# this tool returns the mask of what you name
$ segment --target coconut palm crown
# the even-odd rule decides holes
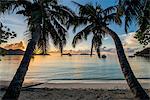
[[[75,47],[77,43],[78,43],[82,40],[84,39],[87,40],[87,37],[91,34],[93,34],[91,49],[91,56],[92,54],[93,49],[94,47],[97,52],[99,59],[100,57],[100,48],[102,44],[102,39],[106,36],[104,35],[109,35],[99,27],[103,26],[107,27],[110,23],[111,22],[116,22],[119,26],[122,23],[120,18],[118,16],[117,18],[117,13],[115,13],[115,12],[117,8],[117,6],[107,7],[109,8],[103,9],[102,9],[100,5],[92,6],[94,5],[88,4],[87,4],[84,6],[78,3],[74,2],[76,4],[80,7],[79,10],[79,15],[80,15],[79,17],[75,17],[74,19],[75,20],[69,23],[74,25],[74,30],[75,30],[77,26],[84,25],[86,25],[86,27],[75,35],[75,36],[72,43],[73,47]]]

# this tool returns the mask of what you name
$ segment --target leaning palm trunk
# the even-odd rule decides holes
[[[11,100],[9,99],[13,100],[17,100],[19,97],[20,92],[22,87],[23,82],[28,69],[29,64],[32,57],[33,52],[35,48],[36,44],[39,39],[39,35],[38,35],[41,30],[41,26],[39,25],[35,28],[37,29],[33,35],[31,41],[28,43],[27,48],[26,50],[23,58],[18,69],[17,70],[17,71],[7,90],[2,99],[3,100]]]
[[[109,34],[113,39],[115,43],[116,47],[117,53],[121,67],[123,73],[128,85],[133,93],[137,99],[142,100],[148,100],[149,98],[149,97],[140,84],[136,78],[133,72],[132,71],[132,70],[128,61],[124,52],[124,50],[120,39],[117,34],[110,29],[106,27],[102,27],[102,29],[104,32]]]
[[[90,55],[92,58],[93,52],[93,42],[92,40],[91,51]]]

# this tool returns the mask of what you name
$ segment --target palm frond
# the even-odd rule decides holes
[[[120,14],[117,15],[124,15],[125,17],[125,30],[127,33],[128,28],[132,21],[132,20],[136,19],[137,21],[138,17],[139,16],[143,15],[143,11],[145,7],[145,4],[144,4],[146,0],[119,0],[118,7],[118,11],[116,12]]]
[[[64,45],[66,44],[66,40],[65,36],[61,34],[62,35],[60,35],[54,25],[49,21],[47,23],[47,30],[49,33],[52,41],[55,47],[60,49],[61,53],[62,53]]]
[[[103,12],[100,13],[103,13],[105,15],[109,15],[107,14],[114,13],[117,9],[117,5],[115,6],[111,6],[101,11]]]
[[[111,13],[111,14],[104,16],[103,20],[104,18],[104,23],[105,21],[108,22],[114,22],[118,24],[119,25],[123,24],[122,23],[122,22],[119,16],[118,17],[116,13]]]
[[[92,40],[93,45],[96,51],[99,58],[101,57],[100,52],[100,48],[102,44],[102,37],[100,33],[95,33]]]
[[[58,21],[57,19],[56,21],[55,17],[53,21],[55,22],[53,22],[57,31],[57,33],[59,36],[61,40],[61,44],[62,46],[66,45],[66,35],[67,31]]]
[[[72,18],[77,15],[72,11],[72,10],[65,6],[59,5],[52,5],[52,8],[59,12],[61,14],[63,14],[63,16],[72,17]]]
[[[47,54],[48,49],[49,45],[49,36],[45,22],[44,23],[41,34],[40,33],[40,38],[37,44],[38,48],[42,51],[42,54]]]
[[[79,40],[80,41],[83,39],[87,40],[88,35],[92,32],[95,26],[92,24],[89,25],[79,32],[77,33],[73,39],[72,45],[73,45],[74,48],[78,42],[79,44]]]
[[[68,20],[66,24],[67,27],[72,26],[73,26],[73,31],[76,32],[76,29],[80,26],[85,25],[85,26],[90,23],[88,23],[89,18],[83,17],[79,17],[78,16],[74,17],[72,20]]]
[[[10,37],[11,39],[16,37],[17,36],[15,32],[13,30],[11,33],[10,29],[5,26],[3,26],[3,25],[0,21],[0,44],[5,43],[7,42]]]
[[[0,13],[10,12],[12,9],[13,11],[13,9],[17,2],[14,0],[15,1],[5,0],[1,0],[0,3]]]
[[[78,6],[79,6],[79,12],[80,16],[82,16],[91,17],[91,16],[95,18],[96,17],[95,14],[96,16],[95,8],[91,5],[93,4],[88,4],[84,5],[84,6],[76,2],[72,2],[75,4]]]
[[[132,21],[132,18],[129,16],[125,16],[125,31],[127,34],[129,26]]]
[[[58,5],[58,0],[43,0],[41,1],[47,5],[45,6],[57,5]],[[40,1],[42,0],[38,0]]]
[[[22,7],[26,9],[26,8],[31,6],[31,1],[25,0],[17,0],[19,1],[13,0],[3,0],[1,1],[0,2],[0,13],[4,13],[12,11],[13,13],[16,9],[17,8]]]
[[[67,29],[71,26],[66,24],[68,23],[66,22],[72,21],[76,15],[72,10],[65,6],[59,5],[52,5],[52,9],[54,10],[50,10],[50,14],[53,14],[56,18],[60,20],[63,25],[67,27]]]

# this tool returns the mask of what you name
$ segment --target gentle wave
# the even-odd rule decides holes
[[[48,79],[51,80],[124,80],[126,79],[117,78],[111,79],[107,78],[109,79],[103,78],[83,78],[73,79],[67,78],[63,78],[61,79]],[[139,79],[149,80],[150,78],[136,78]]]
[[[115,56],[107,55],[107,57],[105,60],[97,59],[97,57],[83,56],[73,56],[71,57],[67,56],[63,57],[57,56],[37,56],[31,61],[29,69],[25,78],[26,81],[35,81],[61,82],[65,81],[74,82],[85,82],[86,80],[89,82],[94,81],[114,81],[116,82],[120,80],[121,81],[125,81],[123,74],[122,74],[120,66]],[[4,80],[11,81],[19,65],[20,60],[21,60],[22,56],[5,56],[1,62],[0,63],[0,80]],[[130,58],[129,62],[135,75],[140,81],[143,80],[149,81],[150,79],[150,69],[149,64],[150,66],[150,60],[138,57],[136,57],[132,59]],[[20,58],[21,59],[17,61],[16,62],[16,58]]]

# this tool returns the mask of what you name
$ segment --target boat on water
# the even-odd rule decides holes
[[[67,54],[61,54],[64,55],[72,56],[72,54],[70,53],[65,53]]]

